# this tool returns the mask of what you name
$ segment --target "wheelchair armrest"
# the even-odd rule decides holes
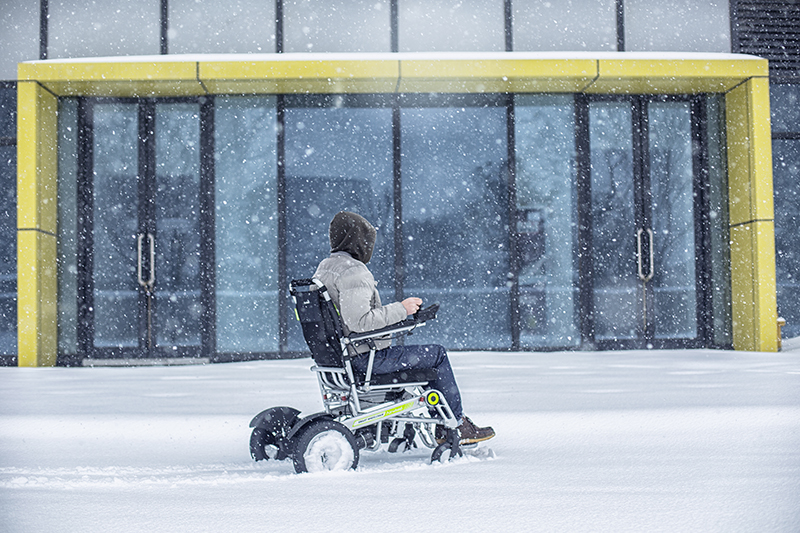
[[[424,309],[419,310],[413,315],[399,322],[378,329],[365,332],[351,333],[348,337],[350,341],[357,344],[368,340],[406,331],[410,331],[418,326],[424,325],[427,321],[435,319],[440,306],[436,303]]]

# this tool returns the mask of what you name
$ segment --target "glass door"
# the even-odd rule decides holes
[[[202,342],[203,309],[201,291],[200,166],[200,111],[198,103],[92,102],[87,114],[88,130],[92,136],[89,179],[90,197],[84,198],[86,218],[84,222],[85,262],[90,264],[91,275],[79,290],[87,324],[83,331],[83,344],[94,357],[182,357],[199,355]]]
[[[697,260],[702,251],[698,249],[696,234],[701,225],[697,222],[691,101],[650,101],[634,99],[589,102],[588,114],[590,152],[591,242],[591,310],[593,339],[601,347],[649,347],[668,344],[676,340],[691,341],[699,338]]]

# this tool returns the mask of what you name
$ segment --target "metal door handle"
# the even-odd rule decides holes
[[[149,245],[149,275],[147,280],[143,280],[142,273],[143,264],[142,257],[142,242],[146,234],[139,234],[137,237],[137,276],[139,284],[144,287],[150,289],[154,286],[155,276],[155,262],[154,237],[151,233],[147,233],[146,235]]]
[[[654,234],[652,229],[648,228],[645,230],[641,228],[637,230],[637,247],[638,275],[643,282],[649,282],[654,277],[654,248],[653,244]],[[647,231],[649,238],[649,270],[647,274],[644,275],[642,261],[642,234]]]

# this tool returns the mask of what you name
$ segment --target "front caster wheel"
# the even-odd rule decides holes
[[[463,453],[460,447],[459,442],[460,437],[458,431],[454,429],[449,429],[447,432],[446,440],[440,443],[434,450],[431,457],[431,463],[437,462],[444,463],[454,458],[463,456]]]
[[[333,420],[327,419],[320,419],[311,423],[296,436],[294,450],[292,455],[296,473],[328,471],[340,471],[357,468],[359,459],[359,450],[354,435],[343,425]]]

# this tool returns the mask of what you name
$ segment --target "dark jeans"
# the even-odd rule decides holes
[[[429,386],[438,390],[443,394],[457,420],[461,419],[462,413],[461,397],[445,348],[439,345],[410,345],[408,346],[393,346],[376,352],[373,367],[373,374],[385,374],[408,369],[420,369],[433,368],[437,370],[437,379],[429,382]],[[353,365],[359,372],[366,372],[368,361],[368,354],[362,354],[353,359]]]

